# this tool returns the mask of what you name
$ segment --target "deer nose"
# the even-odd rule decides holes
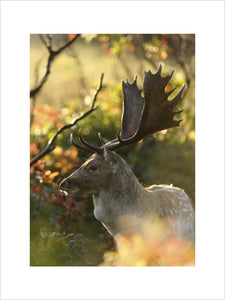
[[[65,179],[59,184],[60,189],[63,190],[67,187],[65,186],[68,186],[68,181],[69,180]]]

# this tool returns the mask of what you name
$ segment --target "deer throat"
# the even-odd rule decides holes
[[[117,197],[112,197],[112,194],[105,191],[97,195],[93,195],[94,210],[94,214],[95,218],[101,222],[111,235],[115,236],[119,232],[125,232],[130,231],[130,225],[135,219],[136,224],[137,214],[137,210],[133,207],[132,207],[131,203],[126,202],[126,200],[122,195],[121,198],[117,195]],[[119,225],[123,222],[122,226]],[[132,197],[129,197],[129,201],[130,199]],[[125,220],[126,222],[122,221]]]

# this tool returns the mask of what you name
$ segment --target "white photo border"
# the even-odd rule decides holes
[[[1,170],[1,243],[2,299],[177,299],[222,299],[224,295],[224,149],[224,1],[3,1],[1,5]],[[34,33],[187,33],[196,35],[196,241],[196,267],[29,267],[29,36]]]

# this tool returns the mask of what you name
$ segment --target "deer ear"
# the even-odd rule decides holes
[[[104,148],[104,152],[103,155],[104,159],[108,161],[108,154],[106,148]]]
[[[106,148],[104,148],[103,158],[108,162],[109,162],[112,167],[113,170],[116,169],[116,164],[115,159],[114,161],[108,152]]]

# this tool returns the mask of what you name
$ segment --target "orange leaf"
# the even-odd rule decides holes
[[[69,41],[70,40],[71,40],[75,38],[76,34],[68,34]]]

